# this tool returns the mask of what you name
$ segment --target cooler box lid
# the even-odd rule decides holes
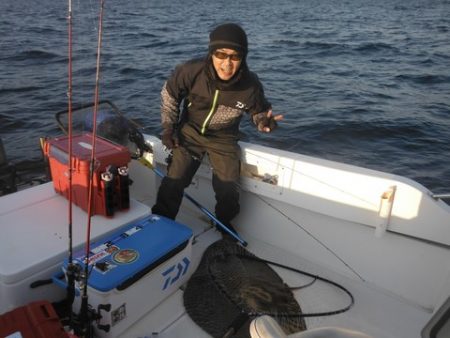
[[[95,146],[95,156],[97,159],[111,156],[115,157],[122,156],[124,161],[129,162],[130,158],[129,152],[127,148],[123,146],[115,144],[99,137],[96,137]],[[89,161],[91,157],[92,147],[92,134],[88,133],[75,135],[72,138],[72,150],[73,156],[82,161]],[[62,137],[58,137],[48,141],[49,146],[48,155],[53,158],[64,164],[68,164],[69,139],[66,135]]]
[[[89,286],[99,291],[106,292],[116,288],[120,290],[124,289],[167,260],[185,248],[193,234],[190,228],[174,221],[158,215],[151,215],[134,223],[111,235],[91,244],[90,248],[89,267],[90,272],[88,282]],[[85,250],[74,255],[74,262],[85,268]],[[66,260],[63,267],[67,267],[68,261]]]

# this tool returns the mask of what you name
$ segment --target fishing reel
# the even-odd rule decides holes
[[[111,308],[111,304],[100,304],[95,310],[91,305],[87,304],[87,297],[86,302],[83,297],[82,301],[82,306],[80,312],[74,319],[72,324],[74,332],[78,337],[83,338],[94,338],[94,328],[101,331],[110,332],[110,325],[104,325],[100,324],[100,321],[103,317],[101,313],[103,311],[110,312]],[[84,301],[87,305],[83,305]]]
[[[110,330],[110,325],[103,325],[99,323],[103,316],[102,312],[111,312],[111,304],[99,304],[95,310],[88,302],[88,297],[84,294],[80,295],[81,291],[85,288],[87,279],[86,272],[80,264],[72,263],[66,267],[65,275],[67,282],[67,293],[66,304],[70,312],[68,325],[77,337],[94,338],[94,328],[107,332]],[[77,292],[82,301],[78,313],[73,312],[73,305]]]

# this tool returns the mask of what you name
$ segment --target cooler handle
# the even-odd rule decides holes
[[[68,285],[64,277],[65,277],[64,273],[61,271],[52,276],[52,280],[54,284],[66,290],[68,287]],[[80,292],[76,287],[75,290],[75,296],[80,296]]]

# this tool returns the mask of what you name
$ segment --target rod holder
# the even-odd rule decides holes
[[[104,191],[104,200],[105,212],[106,216],[113,216],[114,214],[114,178],[113,174],[107,171],[102,173],[101,176],[102,187]]]
[[[130,203],[129,182],[129,172],[128,167],[125,166],[123,167],[118,168],[119,180],[119,206],[121,210],[128,209],[130,208]]]
[[[385,233],[390,222],[393,204],[396,190],[396,186],[390,186],[381,196],[379,211],[380,222],[377,225],[375,231],[375,236],[378,238],[382,237]]]

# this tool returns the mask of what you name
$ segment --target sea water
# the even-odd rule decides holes
[[[162,85],[176,64],[207,53],[208,33],[218,24],[231,21],[241,24],[248,33],[249,43],[248,65],[259,76],[275,112],[285,115],[278,129],[269,135],[258,133],[246,119],[241,123],[244,140],[304,154],[398,174],[418,181],[436,193],[450,193],[450,0],[284,0],[274,1],[252,0],[205,1],[195,0],[141,0],[127,1],[105,0],[100,73],[100,98],[112,100],[128,117],[135,119],[150,133],[160,133],[159,96]],[[40,156],[38,137],[62,134],[55,124],[54,114],[67,108],[68,74],[68,1],[1,0],[0,6],[0,132],[10,161],[15,162]],[[93,102],[94,98],[100,0],[73,0],[73,103]]]

